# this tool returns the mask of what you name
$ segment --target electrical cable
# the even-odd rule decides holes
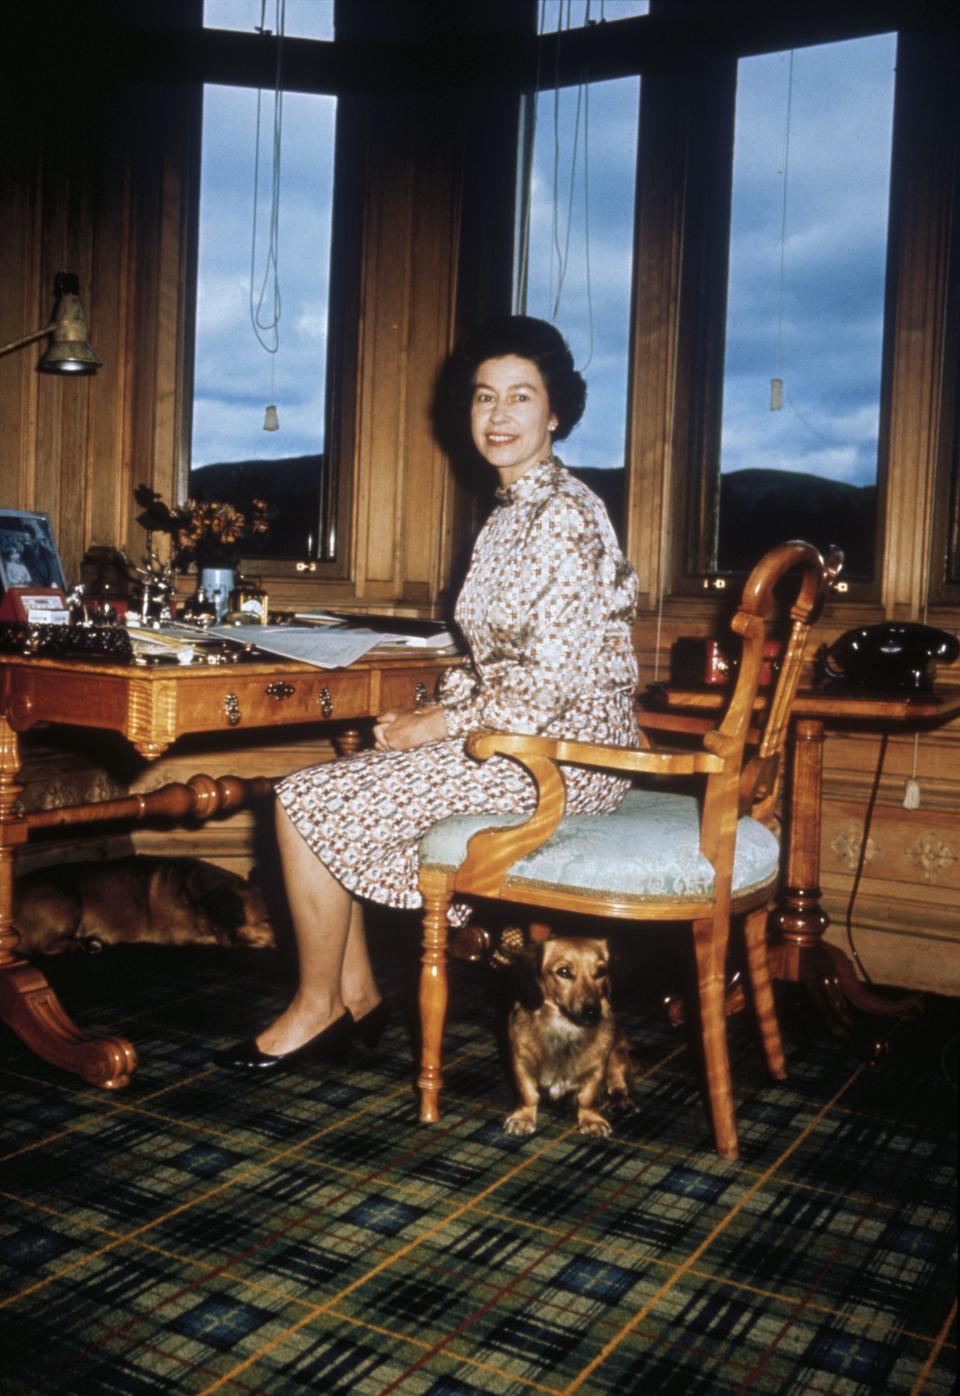
[[[889,734],[884,732],[881,737],[879,756],[870,794],[868,800],[856,869],[846,912],[845,925],[847,942],[854,962],[858,967],[866,983],[872,985],[873,981],[855,946],[852,929],[852,920],[854,908],[866,862],[869,837],[889,740]]]
[[[571,235],[573,222],[576,179],[584,83],[578,84],[571,157],[565,233],[563,250],[557,244],[558,262],[558,274],[556,298],[553,309],[552,317],[555,321],[559,312],[568,267]],[[555,202],[555,234],[559,234],[559,216]]]
[[[273,356],[278,352],[280,340],[281,299],[279,275],[279,229],[283,91],[282,85],[283,42],[285,30],[285,0],[276,0],[277,54],[275,76],[272,140],[272,166],[268,245],[258,298],[255,292],[257,269],[257,239],[260,199],[260,157],[263,91],[258,89],[257,104],[249,299],[250,317],[255,336],[263,349]],[[261,23],[258,30],[262,36],[269,33],[265,25],[267,0],[261,0]],[[273,362],[271,362],[271,397],[273,393]],[[268,299],[270,304],[268,315],[263,314]]]

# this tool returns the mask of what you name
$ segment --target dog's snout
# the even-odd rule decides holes
[[[601,1018],[601,1010],[600,1005],[596,1002],[587,1002],[580,1005],[576,1015],[583,1026],[594,1026],[600,1022]]]

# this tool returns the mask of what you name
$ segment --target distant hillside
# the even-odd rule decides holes
[[[832,544],[844,548],[846,576],[870,577],[876,520],[876,486],[854,486],[809,474],[766,469],[746,469],[721,475],[720,522],[718,555],[721,571],[747,571],[772,545],[798,537],[824,550]],[[624,503],[624,473],[622,469],[578,469],[571,472],[591,487],[605,503],[614,526],[621,535]]]
[[[766,469],[748,469],[726,473],[721,478],[719,557],[722,571],[747,571],[769,547],[792,538],[802,538],[823,549],[834,543],[845,550],[847,576],[870,577],[876,521],[876,486],[856,486],[808,474]],[[191,472],[191,489],[200,498],[227,500],[243,510],[252,497],[263,497],[274,510],[270,533],[254,551],[282,557],[303,557],[309,532],[316,535],[324,459],[322,455],[307,455],[270,461],[257,460],[207,465]],[[572,470],[601,497],[621,537],[624,503],[624,473],[622,469]]]
[[[722,570],[747,570],[771,545],[799,537],[823,550],[834,544],[845,550],[845,575],[864,578],[871,576],[876,520],[876,486],[855,486],[808,474],[765,469],[750,469],[725,473],[721,478],[720,528],[718,553]]]
[[[306,556],[308,533],[316,540],[320,508],[319,504],[323,477],[324,458],[320,453],[272,460],[253,460],[205,465],[191,471],[190,490],[195,498],[229,502],[241,510],[247,508],[252,498],[264,498],[270,508],[270,533],[264,538],[250,540],[245,549],[248,555],[263,554],[276,557],[302,558]]]

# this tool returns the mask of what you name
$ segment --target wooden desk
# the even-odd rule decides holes
[[[144,668],[90,662],[18,657],[0,658],[0,1016],[36,1054],[93,1084],[112,1089],[126,1084],[138,1061],[133,1046],[120,1037],[91,1038],[72,1024],[40,970],[18,954],[19,939],[13,916],[15,851],[36,828],[83,824],[107,819],[200,818],[240,807],[249,797],[269,792],[270,781],[199,775],[146,794],[25,814],[18,808],[20,760],[18,735],[39,723],[56,723],[118,732],[147,760],[154,760],[179,738],[190,733],[219,733],[307,723],[345,723],[334,740],[342,754],[356,749],[363,739],[357,724],[391,708],[412,708],[430,700],[441,671],[460,660],[408,652],[369,655],[345,669],[323,670],[294,662],[242,663],[218,666]]]
[[[864,729],[882,732],[916,731],[934,727],[960,715],[960,688],[939,689],[927,694],[876,695],[830,686],[799,691],[792,713],[787,791],[786,848],[784,885],[773,920],[774,935],[770,948],[771,973],[775,978],[804,985],[814,998],[833,1030],[849,1035],[859,1024],[851,1009],[872,1015],[907,1017],[917,1011],[920,1002],[913,994],[891,999],[870,992],[859,979],[847,954],[824,939],[830,920],[820,903],[820,860],[823,753],[825,730]],[[662,683],[649,688],[645,700],[655,709],[669,708],[706,713],[717,712],[725,700],[725,688],[688,688]],[[740,1006],[740,994],[730,1008]]]

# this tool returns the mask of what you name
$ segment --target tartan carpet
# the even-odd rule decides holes
[[[570,1111],[550,1107],[532,1139],[511,1139],[499,1127],[511,1100],[496,1046],[495,974],[473,966],[453,965],[442,1121],[431,1128],[417,1124],[409,1022],[416,949],[413,927],[387,921],[372,949],[399,1011],[377,1052],[356,1045],[345,1066],[313,1065],[274,1080],[240,1079],[208,1065],[208,1051],[264,1023],[286,998],[281,959],[272,952],[127,947],[54,961],[48,968],[70,1013],[87,1031],[118,1030],[136,1043],[141,1063],[130,1089],[109,1096],[43,1064],[9,1034],[2,1035],[3,1142],[0,1151],[0,1391],[7,1393],[414,1393],[435,1396],[531,1392],[705,1393],[950,1393],[956,1379],[956,1026],[952,1002],[929,998],[923,1019],[896,1027],[889,1052],[871,1067],[846,1042],[830,1037],[797,997],[785,1003],[789,1080],[766,1079],[747,1014],[730,1023],[741,1160],[729,1164],[714,1154],[686,1036],[669,1027],[650,978],[628,971],[616,994],[636,1057],[636,1109],[606,1141],[580,1137]]]

